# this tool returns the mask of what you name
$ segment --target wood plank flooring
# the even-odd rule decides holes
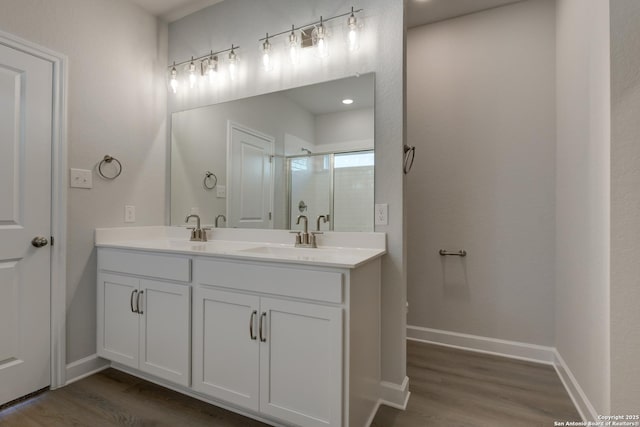
[[[565,420],[582,421],[554,369],[550,366],[411,341],[407,343],[407,374],[410,379],[411,394],[406,412],[384,406],[379,409],[372,427],[461,426],[477,427],[522,426],[553,426],[553,420]]]
[[[412,394],[406,412],[387,407],[381,407],[373,423],[375,427],[484,426],[553,426],[553,420],[580,420],[578,415],[552,367],[409,341],[408,346],[408,372]],[[213,406],[112,369],[109,369],[58,390],[46,392],[13,406],[0,411],[0,427],[132,426],[149,427],[198,426],[243,427],[264,426],[265,424]]]

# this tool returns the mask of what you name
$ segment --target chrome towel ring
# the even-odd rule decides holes
[[[122,166],[121,162],[117,159],[109,155],[105,155],[103,159],[98,166],[98,172],[101,177],[108,180],[113,180],[117,178],[121,174],[122,170]],[[107,174],[102,170],[106,163],[108,165],[112,164],[114,161],[117,165],[117,172],[113,173],[111,176]]]
[[[208,190],[212,190],[216,187],[217,183],[217,176],[213,173],[209,171],[205,171],[205,176],[203,180],[203,186]]]
[[[410,146],[405,144],[403,150],[404,148],[404,157],[403,170],[404,174],[408,174],[412,167],[414,162],[415,156],[415,146]]]

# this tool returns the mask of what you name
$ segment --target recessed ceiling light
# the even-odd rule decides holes
[[[352,104],[354,102],[353,99],[343,99],[342,102],[343,104],[348,105]]]

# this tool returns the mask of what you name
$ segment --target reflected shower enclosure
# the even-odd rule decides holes
[[[327,222],[320,221],[320,229],[334,231],[374,231],[374,151],[368,150],[354,152],[292,156],[287,158],[288,200],[289,209],[288,228],[296,228],[296,219],[300,214],[308,217],[310,226],[315,229],[318,216],[323,215],[327,218]]]

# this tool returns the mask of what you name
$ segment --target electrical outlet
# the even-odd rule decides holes
[[[136,222],[136,215],[135,206],[130,205],[126,205],[125,208],[124,222],[127,223],[132,223]]]
[[[79,188],[92,189],[92,174],[91,170],[78,169],[70,168],[70,186],[73,188]]]
[[[222,185],[217,185],[216,188],[216,197],[219,198],[226,198],[226,186]]]
[[[388,204],[376,204],[375,207],[375,225],[388,225]]]

